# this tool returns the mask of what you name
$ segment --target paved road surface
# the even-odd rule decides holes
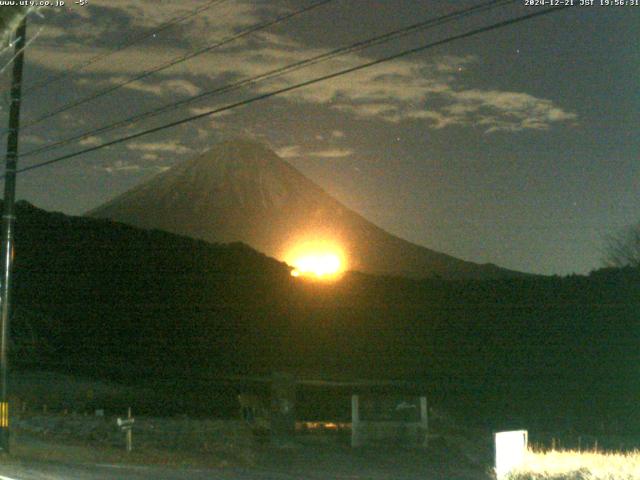
[[[353,449],[346,445],[299,445],[294,448],[264,448],[256,451],[255,466],[247,467],[230,467],[215,469],[178,468],[174,467],[84,463],[80,459],[76,462],[61,462],[29,460],[25,457],[10,457],[0,458],[0,480],[203,480],[207,479],[230,480],[427,480],[488,480],[487,467],[476,463],[470,463],[445,445],[439,451],[435,445],[429,449],[395,449],[389,448]]]
[[[253,468],[249,469],[229,468],[213,470],[209,469],[183,469],[166,467],[113,465],[99,464],[95,465],[87,464],[78,465],[49,462],[22,462],[14,464],[8,463],[0,464],[0,480],[167,480],[311,480],[449,480],[485,480],[486,476],[470,472],[454,474],[450,471],[434,470],[425,475],[426,472],[397,472],[387,471],[378,473],[369,471],[361,473],[350,472],[310,471],[288,471],[265,468]]]
[[[0,480],[120,480],[124,479],[139,480],[202,480],[206,479],[235,480],[289,480],[315,477],[294,476],[290,474],[264,470],[249,470],[234,469],[212,470],[167,468],[134,466],[106,465],[77,465],[43,462],[26,465],[0,465]]]

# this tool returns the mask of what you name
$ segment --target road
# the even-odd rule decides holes
[[[366,469],[360,472],[355,472],[351,469],[339,471],[308,469],[281,469],[260,467],[244,468],[201,469],[129,465],[87,464],[73,464],[54,462],[31,462],[22,461],[14,463],[0,463],[0,480],[171,480],[331,480],[484,480],[488,477],[477,472],[465,472],[455,473],[447,469],[433,468],[428,471],[408,471],[403,468],[382,470],[377,472]]]
[[[99,464],[95,465],[84,464],[78,465],[49,462],[38,462],[27,464],[8,464],[0,465],[0,480],[121,480],[125,479],[138,480],[209,480],[213,479],[228,480],[287,480],[320,477],[297,476],[286,473],[255,469],[250,470],[236,469],[221,469],[215,470],[193,469],[185,469],[150,466],[135,466]]]
[[[432,445],[427,449],[380,447],[353,449],[347,444],[299,444],[289,448],[275,448],[268,446],[257,448],[251,466],[231,466],[216,468],[179,467],[162,465],[145,465],[129,463],[124,458],[111,463],[101,462],[94,457],[86,455],[86,449],[67,446],[67,450],[57,448],[65,453],[64,459],[53,460],[54,456],[46,460],[25,454],[0,458],[0,480],[202,480],[206,479],[231,480],[452,480],[487,480],[487,462],[469,462],[465,456],[445,443]],[[24,449],[26,453],[56,451],[51,443],[40,442],[30,439],[29,449]],[[26,445],[26,437],[22,437],[22,445]]]
[[[121,480],[125,479],[136,480],[282,480],[323,480],[327,479],[344,480],[412,480],[424,477],[413,476],[409,477],[384,474],[376,475],[366,474],[362,475],[309,472],[291,473],[257,469],[229,469],[209,470],[110,465],[69,465],[43,462],[31,465],[0,465],[0,480]],[[467,475],[456,477],[436,475],[430,478],[454,480],[473,480]]]

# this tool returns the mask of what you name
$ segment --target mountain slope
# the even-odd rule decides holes
[[[201,156],[180,164],[90,212],[89,216],[107,218],[143,228],[155,228],[213,242],[241,241],[271,256],[285,260],[290,249],[299,243],[321,241],[338,245],[343,249],[349,269],[371,273],[425,277],[436,275],[451,278],[493,277],[517,274],[491,265],[480,265],[458,259],[408,242],[386,232],[339,202],[264,145],[248,141],[223,142]]]

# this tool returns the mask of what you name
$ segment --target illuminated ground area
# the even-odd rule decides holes
[[[524,466],[508,476],[509,480],[527,480],[531,479],[542,480],[570,479],[579,480],[585,479],[594,480],[605,480],[618,479],[633,480],[640,479],[640,451],[625,453],[606,453],[591,451],[557,451],[539,452],[529,451],[526,456]]]

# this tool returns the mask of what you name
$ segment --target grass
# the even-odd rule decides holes
[[[79,464],[94,464],[99,463],[129,465],[151,465],[167,467],[200,468],[222,468],[232,466],[248,466],[253,465],[252,452],[248,452],[247,458],[242,458],[237,454],[231,455],[227,452],[213,450],[207,453],[200,451],[187,452],[182,450],[176,451],[144,445],[135,446],[133,452],[129,453],[125,452],[123,447],[119,448],[93,443],[83,443],[77,440],[69,439],[62,441],[55,439],[18,433],[12,441],[11,458],[0,458],[0,463],[16,463],[32,461],[49,461]]]
[[[12,433],[12,459],[47,460],[76,463],[116,463],[203,467],[248,466],[254,462],[257,440],[247,425],[238,419],[190,418],[185,415],[158,417],[143,415],[136,407],[142,399],[152,398],[157,401],[147,387],[131,387],[51,372],[25,371],[14,371],[10,379],[10,394]],[[116,417],[124,417],[130,404],[136,419],[133,436],[134,452],[125,453],[125,435],[117,428]],[[95,409],[102,409],[105,416],[95,416]]]
[[[133,432],[133,452],[125,453],[125,435],[117,427],[115,417],[96,418],[91,416],[50,414],[31,415],[27,413],[20,419],[15,418],[12,439],[12,453],[18,458],[61,461],[76,463],[124,463],[203,467],[248,466],[254,464],[257,442],[250,430],[242,421],[234,420],[175,418],[153,418],[137,417]]]
[[[636,451],[624,453],[609,453],[593,451],[559,451],[555,450],[540,452],[530,450],[527,454],[524,466],[509,475],[508,480],[640,480],[640,451]]]

